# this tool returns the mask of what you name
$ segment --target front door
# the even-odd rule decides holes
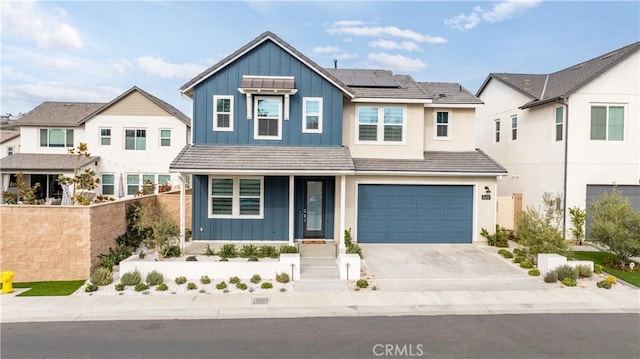
[[[303,238],[325,238],[325,232],[325,179],[306,179],[303,184],[304,192],[303,221]]]

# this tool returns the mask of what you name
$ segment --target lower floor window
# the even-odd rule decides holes
[[[165,174],[126,174],[127,184],[127,195],[135,195],[142,191],[145,194],[151,194],[156,193],[159,185],[165,185],[170,184],[171,175]]]
[[[219,177],[211,177],[209,182],[210,186],[210,215],[213,217],[238,217],[261,218],[263,205],[263,179],[250,177],[229,177],[225,178]]]
[[[102,188],[102,194],[105,195],[114,195],[115,193],[114,178],[114,174],[102,174],[102,180],[101,178]]]

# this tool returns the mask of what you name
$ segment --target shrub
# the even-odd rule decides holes
[[[364,279],[360,279],[356,282],[356,286],[359,288],[363,288],[363,289],[368,287],[368,281]]]
[[[540,276],[540,272],[537,268],[533,268],[528,271],[528,274],[531,276]]]
[[[568,251],[568,244],[563,238],[560,229],[562,223],[563,213],[561,203],[562,198],[558,195],[554,197],[549,193],[545,192],[542,199],[545,206],[544,212],[541,213],[530,207],[520,213],[517,218],[517,235],[520,242],[530,250],[526,257],[529,262],[536,263],[537,254],[542,253],[553,253],[562,255],[566,255]]]
[[[298,253],[298,249],[296,246],[292,245],[282,245],[281,247],[280,245],[279,253]]]
[[[168,258],[173,257],[180,257],[181,255],[181,250],[179,246],[177,245],[174,245],[167,247],[165,251],[164,252],[164,257]]]
[[[251,262],[255,262],[259,261],[259,258],[256,256],[251,256],[253,257],[249,257],[248,261]]]
[[[175,278],[175,283],[179,285],[184,284],[187,282],[187,281],[186,277],[182,276]]]
[[[168,288],[167,284],[163,283],[160,284],[155,287],[156,291],[164,291],[168,290]]]
[[[524,269],[529,269],[533,268],[533,264],[530,264],[532,263],[526,261],[522,261],[520,264],[520,267]]]
[[[216,283],[216,288],[219,290],[223,290],[227,288],[227,284],[223,281],[221,282],[217,284]]]
[[[558,281],[558,275],[556,271],[549,271],[551,272],[547,272],[544,277],[544,282],[549,283],[554,283]]]
[[[594,264],[594,273],[599,274],[601,274],[603,271],[604,267],[602,265],[598,264]]]
[[[143,283],[137,283],[134,288],[136,292],[141,292],[146,290],[150,287],[147,284]]]
[[[578,270],[568,265],[563,265],[558,267],[554,270],[557,274],[558,278],[558,280],[562,281],[566,278],[569,278],[575,281],[578,279]]]
[[[576,286],[577,284],[576,280],[568,277],[565,277],[561,282],[563,285],[573,287],[571,286]]]
[[[215,253],[213,249],[207,243],[204,254],[206,256],[211,256],[215,255]]]
[[[144,251],[140,251],[138,255],[140,259],[144,259],[146,255]]]
[[[255,245],[251,244],[245,244],[247,245],[243,245],[240,249],[240,253],[239,253],[241,257],[245,258],[257,256],[258,252],[258,248]]]
[[[269,289],[273,288],[273,284],[270,282],[264,282],[263,284],[262,282],[261,288],[264,289]]]
[[[353,244],[346,248],[346,253],[351,254],[358,254],[362,259],[362,251],[361,247],[357,244]]]
[[[232,284],[236,284],[241,282],[240,278],[236,276],[234,276],[229,278],[229,282]]]
[[[590,266],[586,265],[578,265],[575,267],[578,272],[579,276],[579,277],[583,278],[587,277],[591,277],[593,275],[593,271]]]
[[[250,278],[250,282],[254,284],[255,284],[259,283],[262,279],[260,275],[256,274],[255,274]]]
[[[188,256],[186,259],[186,261],[197,261],[197,257],[195,256]]]
[[[115,290],[119,292],[124,290],[125,289],[125,285],[121,284],[123,283],[119,283],[114,286]]]
[[[93,284],[88,284],[85,288],[85,292],[93,292],[97,291],[99,287],[97,285]]]
[[[602,280],[597,282],[597,287],[600,288],[609,289],[613,286],[611,284],[606,282],[605,280]]]
[[[509,237],[508,230],[497,225],[496,226],[494,234],[490,234],[487,229],[483,228],[481,230],[481,235],[487,238],[489,246],[505,247],[509,247],[508,241]]]
[[[102,286],[107,285],[113,282],[112,274],[110,270],[106,268],[102,267],[99,267],[91,274],[90,279],[91,283],[92,283],[98,286]]]
[[[236,286],[236,288],[243,290],[246,290],[248,288],[247,284],[243,283],[237,283]]]
[[[113,248],[109,248],[108,253],[99,254],[98,257],[100,261],[100,266],[108,269],[112,270],[113,266],[118,265],[121,261],[125,259],[131,255],[131,251],[126,247],[119,247],[114,250]]]
[[[202,284],[209,284],[211,283],[211,279],[206,275],[202,275],[204,276],[201,276],[200,281]]]
[[[605,278],[605,282],[610,284],[613,285],[617,283],[617,280],[615,276],[610,275]]]
[[[197,289],[197,285],[194,283],[193,282],[189,282],[187,285],[187,290],[193,290]]]
[[[290,280],[289,276],[287,273],[283,272],[276,274],[276,281],[280,283],[288,283]]]
[[[505,249],[501,249],[496,252],[505,258],[513,258],[513,254],[507,250]]]
[[[236,245],[231,243],[232,244],[224,244],[221,248],[220,252],[217,254],[221,257],[226,258],[232,258],[237,256],[237,250]]]
[[[258,256],[261,258],[275,258],[279,255],[275,246],[268,245],[264,245],[259,247],[258,252]]]
[[[163,274],[155,270],[150,272],[149,272],[146,277],[146,283],[150,286],[156,286],[161,284],[164,282],[164,278]]]
[[[124,273],[121,277],[120,281],[123,285],[128,286],[134,286],[142,282],[141,274],[139,271],[135,270],[136,271]]]
[[[511,260],[513,261],[511,262],[518,264],[519,264],[524,261],[525,261],[525,259],[521,257],[517,256]]]

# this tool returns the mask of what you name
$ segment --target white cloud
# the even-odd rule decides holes
[[[391,50],[403,50],[412,52],[417,51],[423,51],[415,42],[411,41],[403,41],[399,43],[395,41],[383,39],[375,41],[369,42],[369,46],[375,48],[381,48]]]
[[[367,59],[371,62],[371,67],[378,68],[391,69],[395,71],[411,71],[420,70],[426,68],[427,64],[423,63],[420,59],[414,59],[410,58],[400,55],[395,55],[384,53],[373,53],[369,54]]]
[[[54,57],[44,56],[39,56],[36,60],[37,65],[45,70],[59,72],[66,72],[74,70],[82,66],[82,61],[77,59],[69,58]]]
[[[0,4],[0,12],[2,16],[2,28],[3,34],[14,34],[34,41],[38,47],[46,49],[71,50],[75,50],[83,48],[83,43],[77,29],[71,25],[62,20],[66,17],[66,13],[62,8],[57,8],[51,13],[47,13],[38,8],[36,3],[32,1],[19,2],[15,1],[2,1]]]
[[[143,56],[134,60],[135,63],[140,70],[148,74],[165,78],[190,78],[195,76],[206,69],[206,66],[194,63],[174,64],[166,62],[160,58],[151,56]]]
[[[421,34],[409,29],[403,29],[393,26],[376,26],[354,25],[341,25],[341,20],[331,25],[326,31],[331,34],[346,35],[365,37],[381,37],[386,36],[403,38],[417,42],[435,44],[448,42],[447,40],[441,37]]]
[[[331,53],[339,52],[340,51],[339,47],[333,46],[323,46],[319,47],[316,47],[312,50],[313,52],[318,54]]]
[[[124,58],[119,58],[121,59],[117,59],[110,61],[110,64],[114,73],[118,75],[122,75],[128,71],[128,70],[134,66],[133,62],[128,59]]]
[[[475,7],[470,14],[461,14],[445,20],[445,24],[450,27],[460,30],[469,30],[477,26],[483,21],[491,23],[504,21],[510,19],[519,14],[539,5],[543,0],[508,0],[495,4],[492,8],[488,10],[477,7]]]
[[[322,46],[312,49],[313,53],[321,57],[325,58],[329,58],[339,60],[346,60],[355,58],[358,56],[355,54],[348,53],[335,46]]]
[[[339,27],[346,26],[358,26],[365,25],[366,23],[362,21],[356,20],[340,20],[342,21],[338,21],[334,22],[333,26]]]

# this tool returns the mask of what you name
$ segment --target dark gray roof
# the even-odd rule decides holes
[[[426,172],[469,173],[477,173],[506,174],[507,170],[486,154],[480,150],[475,151],[457,152],[431,151],[429,152],[424,152],[424,160],[414,160],[355,158],[353,160],[357,171]]]
[[[294,89],[294,78],[289,79],[279,78],[253,76],[251,77],[243,77],[240,87],[244,89]]]
[[[477,96],[480,96],[481,92],[491,79],[500,81],[533,99],[520,107],[527,108],[552,102],[567,97],[628,57],[640,49],[640,41],[632,44],[586,61],[549,74],[527,74],[493,73],[489,75],[478,91]]]
[[[20,136],[20,131],[18,130],[0,130],[0,143],[3,143],[19,136]]]
[[[358,86],[354,85],[349,87],[357,98],[368,98],[419,99],[427,100],[432,97],[421,89],[417,82],[409,75],[394,75],[390,70],[374,70],[352,69],[327,69],[327,71],[336,77],[345,81],[358,84],[369,83],[379,83],[383,85]],[[366,74],[370,80],[358,79],[353,79],[356,77],[364,78]],[[392,83],[398,84],[392,88]]]
[[[352,171],[354,167],[348,148],[344,147],[296,147],[274,146],[205,146],[189,145],[182,150],[170,165],[170,170],[215,171],[253,170],[276,171]]]
[[[483,104],[483,102],[460,84],[458,83],[432,82],[418,82],[418,85],[428,94],[432,97],[434,104]]]
[[[94,161],[99,161],[100,157],[96,156],[92,157],[82,157],[78,164],[78,156],[69,154],[43,154],[21,153],[17,153],[0,159],[0,167],[3,172],[16,171],[21,171],[25,172],[30,171],[56,170],[58,171],[75,169],[77,165],[84,167]]]
[[[383,87],[398,88],[402,86],[393,78],[391,71],[385,70],[363,69],[329,69],[326,70],[333,75],[349,87]]]
[[[64,102],[44,102],[31,110],[15,122],[21,126],[64,126],[73,127],[81,125],[88,116],[105,105],[105,103]]]
[[[343,83],[296,49],[292,46],[270,31],[263,33],[259,36],[231,54],[198,75],[189,81],[179,89],[189,97],[194,86],[211,76],[246,53],[259,45],[265,41],[270,41],[277,45],[299,59],[320,75],[333,83],[348,96],[352,97],[353,95],[349,88]]]

